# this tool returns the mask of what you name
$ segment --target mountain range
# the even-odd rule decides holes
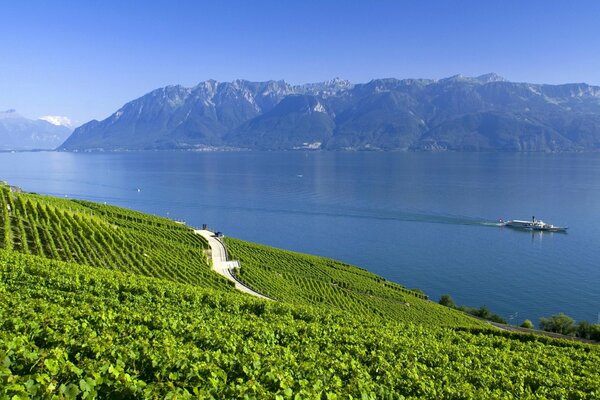
[[[177,85],[160,88],[126,104],[103,121],[91,121],[79,127],[58,149],[67,151],[226,148],[268,150],[309,149],[354,150],[481,151],[576,151],[600,149],[600,88],[583,83],[555,85],[510,82],[495,74],[488,74],[477,77],[454,76],[440,80],[422,79],[376,79],[364,84],[356,84],[337,78],[327,82],[294,85],[281,81],[253,82],[242,80],[230,82],[205,81],[192,88]]]
[[[56,148],[68,138],[72,131],[69,127],[60,124],[65,122],[58,117],[49,116],[44,119],[29,119],[24,117],[17,113],[14,108],[0,113],[0,150],[51,150]]]

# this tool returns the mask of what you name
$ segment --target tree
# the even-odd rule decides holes
[[[600,342],[600,324],[593,324],[590,329],[590,336],[589,338],[593,340],[598,341]]]
[[[600,341],[600,324],[592,324],[587,321],[581,321],[577,324],[576,331],[576,335],[581,338],[594,340],[596,341]]]
[[[450,295],[446,294],[445,294],[440,297],[439,304],[452,308],[456,308],[456,305]]]
[[[580,321],[577,325],[576,332],[576,336],[582,338],[589,339],[590,337],[591,330],[592,326],[589,322],[584,320],[585,321]]]
[[[547,318],[540,318],[540,328],[545,331],[563,334],[564,335],[571,335],[575,334],[576,330],[575,321],[570,317],[563,313],[558,314]]]
[[[479,307],[481,308],[476,309],[472,309],[471,314],[484,319],[489,319],[489,318],[491,314],[489,310],[484,306]]]
[[[534,325],[533,324],[530,320],[527,319],[523,321],[523,322],[520,326],[523,328],[530,329],[534,329]]]

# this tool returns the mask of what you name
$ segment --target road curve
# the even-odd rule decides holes
[[[232,272],[234,268],[239,268],[239,262],[237,261],[228,260],[225,248],[221,240],[215,237],[213,232],[206,230],[194,230],[194,233],[201,235],[207,240],[211,249],[212,259],[212,269],[234,283],[236,289],[262,299],[273,300],[257,292],[246,286],[237,280]]]

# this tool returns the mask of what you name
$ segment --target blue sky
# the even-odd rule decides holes
[[[594,1],[356,1],[155,1],[13,1],[0,4],[0,35],[2,39],[0,65],[0,109],[16,108],[23,115],[34,118],[47,114],[66,116],[78,123],[105,118],[126,102],[156,88],[170,84],[194,85],[206,79],[228,81],[238,78],[253,80],[283,79],[292,83],[314,82],[339,77],[358,82],[384,77],[409,78],[441,78],[456,74],[473,75],[495,72],[510,80],[546,83],[586,82],[600,86],[600,1]]]

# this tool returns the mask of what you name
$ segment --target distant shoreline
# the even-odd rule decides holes
[[[257,149],[216,147],[214,148],[203,148],[199,149],[191,148],[167,148],[145,149],[96,149],[74,150],[42,149],[28,149],[0,150],[0,153],[34,153],[45,152],[89,154],[114,153],[166,152],[175,152],[214,153],[263,153],[286,152],[327,153],[408,153],[435,154],[451,153],[456,154],[587,154],[600,153],[600,149],[584,150],[544,151],[518,151],[484,150],[475,151],[441,150],[383,149],[286,149]]]

